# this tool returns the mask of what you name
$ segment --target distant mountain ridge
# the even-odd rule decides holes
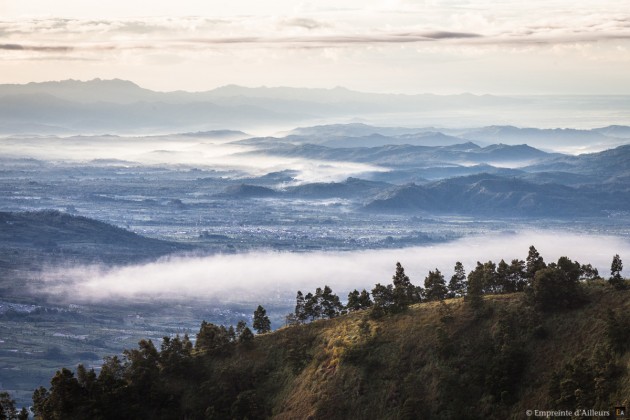
[[[583,187],[579,188],[550,183],[535,183],[523,179],[486,174],[478,174],[469,176],[442,180],[422,185],[410,184],[386,191],[364,206],[364,210],[372,212],[397,213],[418,213],[476,215],[511,217],[550,217],[601,216],[607,211],[627,211],[630,207],[630,191],[621,191],[611,192]]]
[[[570,110],[583,103],[584,97],[578,105],[565,98],[545,97],[522,97],[464,94],[453,95],[364,93],[339,87],[330,89],[281,87],[262,87],[254,88],[230,85],[202,92],[170,91],[159,92],[141,87],[132,82],[118,79],[108,80],[95,79],[88,81],[69,80],[37,83],[0,85],[0,134],[47,134],[132,133],[155,132],[166,133],[213,130],[234,127],[241,129],[264,126],[295,125],[324,120],[347,120],[378,115],[425,115],[429,117],[443,114],[456,116],[458,112],[470,114],[471,110],[482,115],[492,115],[497,111],[508,111],[516,116],[528,112]],[[594,96],[589,106],[599,110],[622,112],[630,109],[630,101],[621,97]],[[621,125],[591,133],[589,138],[628,138],[627,131]],[[415,135],[419,130],[381,127],[380,132],[384,135]],[[493,133],[470,129],[471,141],[491,138]],[[351,130],[362,130],[364,137],[377,132],[355,124]],[[506,136],[524,135],[503,130]],[[459,135],[443,130],[442,135]],[[419,131],[441,131],[427,128]],[[322,135],[331,135],[334,129]],[[305,134],[307,129],[301,129],[301,134]]]
[[[192,92],[180,91],[161,92],[143,88],[131,81],[119,79],[96,79],[84,81],[70,79],[61,81],[35,82],[24,84],[0,84],[0,96],[32,94],[46,94],[55,96],[61,99],[86,103],[107,102],[126,104],[142,101],[160,101],[166,103],[183,103],[193,101],[204,101],[229,98],[272,98],[288,101],[316,102],[327,104],[333,102],[372,102],[376,98],[402,100],[464,98],[469,100],[475,98],[484,103],[499,102],[519,102],[523,100],[509,99],[491,95],[474,95],[470,94],[450,95],[420,94],[411,95],[401,94],[380,94],[359,92],[340,87],[330,89],[320,88],[272,87],[247,87],[235,85],[228,85],[205,91]]]
[[[320,160],[343,161],[370,163],[390,167],[410,166],[419,167],[424,167],[447,164],[451,165],[465,163],[532,163],[559,155],[551,154],[526,145],[514,145],[496,144],[481,148],[472,142],[440,146],[421,146],[405,144],[389,144],[373,147],[330,147],[309,143],[291,144],[263,137],[258,144],[257,139],[248,139],[241,143],[251,145],[261,144],[257,151],[245,153],[254,155],[258,154],[291,157],[299,157]]]
[[[351,123],[353,124],[335,124],[296,128],[288,133],[287,140],[306,142],[334,147],[379,146],[387,144],[404,144],[433,146],[455,144],[470,141],[485,145],[501,143],[512,145],[525,144],[542,149],[567,148],[574,148],[582,146],[598,147],[604,149],[630,142],[630,127],[615,125],[592,129],[582,129],[560,128],[547,129],[501,125],[459,129],[429,127],[419,128],[383,127]]]

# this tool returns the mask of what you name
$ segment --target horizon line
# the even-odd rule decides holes
[[[438,93],[430,92],[404,93],[393,91],[381,92],[357,90],[339,85],[331,87],[315,87],[280,85],[246,85],[231,83],[216,86],[212,88],[201,90],[187,90],[183,89],[167,90],[155,90],[144,86],[135,81],[116,77],[112,78],[107,78],[95,77],[90,79],[79,79],[71,78],[55,80],[31,81],[22,83],[0,82],[0,86],[23,86],[43,84],[71,82],[85,83],[96,82],[121,82],[130,83],[141,89],[148,90],[152,92],[165,94],[182,92],[191,94],[211,92],[227,88],[235,88],[255,90],[274,89],[306,90],[313,91],[345,91],[350,93],[354,93],[370,95],[383,95],[408,97],[419,96],[436,96],[440,97],[457,96],[498,97],[543,97],[547,96],[556,97],[623,97],[630,96],[630,92],[626,93],[509,93],[475,93],[468,91],[463,91],[456,93]]]

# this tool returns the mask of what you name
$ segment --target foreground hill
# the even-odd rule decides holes
[[[204,323],[194,349],[188,339],[164,339],[160,353],[150,341],[142,341],[138,349],[125,352],[125,365],[117,359],[108,359],[98,377],[80,367],[77,380],[68,369],[56,373],[50,393],[41,388],[34,395],[37,408],[74,418],[239,419],[273,418],[278,419],[521,419],[526,410],[566,409],[607,410],[629,403],[630,383],[629,362],[630,290],[617,290],[602,280],[581,284],[581,296],[570,309],[542,312],[529,304],[525,293],[487,296],[479,307],[459,298],[413,305],[400,313],[376,317],[370,309],[331,319],[285,328],[272,333],[233,342],[221,341],[220,328]],[[591,418],[579,415],[572,418]]]

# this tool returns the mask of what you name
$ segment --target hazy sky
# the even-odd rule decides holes
[[[63,79],[122,78],[156,90],[205,90],[230,83],[253,86],[347,87],[353,89],[378,92],[491,93],[630,93],[630,6],[627,0],[532,0],[528,1],[402,0],[320,0],[309,2],[294,0],[171,1],[159,0],[149,1],[112,0],[101,2],[77,0],[0,0],[0,84]]]

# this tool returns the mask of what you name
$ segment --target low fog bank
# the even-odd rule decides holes
[[[248,146],[232,143],[233,137],[228,140],[214,137],[173,135],[158,137],[127,137],[105,136],[56,138],[10,138],[0,140],[0,155],[5,158],[16,159],[32,159],[69,165],[93,165],[111,160],[116,166],[127,166],[144,165],[184,167],[225,171],[236,176],[260,176],[273,172],[292,170],[296,172],[296,184],[315,182],[338,182],[367,173],[384,172],[386,168],[367,163],[317,160],[298,157],[288,157],[265,155],[247,155],[254,148]]]
[[[391,281],[396,262],[400,261],[414,284],[422,285],[429,270],[439,269],[449,279],[456,261],[461,261],[468,272],[480,261],[504,259],[509,262],[513,258],[525,259],[530,245],[534,245],[547,262],[555,261],[561,256],[566,256],[583,264],[592,263],[604,278],[608,276],[613,255],[620,254],[622,260],[627,257],[625,275],[630,276],[630,239],[611,236],[577,235],[558,232],[522,232],[511,234],[497,234],[469,237],[444,244],[397,249],[344,252],[285,253],[279,252],[255,252],[243,254],[196,257],[171,257],[147,264],[114,268],[98,266],[81,266],[69,268],[50,268],[41,274],[41,283],[33,284],[32,293],[72,302],[94,303],[127,300],[139,301],[154,300],[200,300],[228,302],[253,302],[262,303],[292,298],[297,290],[310,291],[327,284],[343,298],[353,288],[370,290],[376,282],[387,283]]]

